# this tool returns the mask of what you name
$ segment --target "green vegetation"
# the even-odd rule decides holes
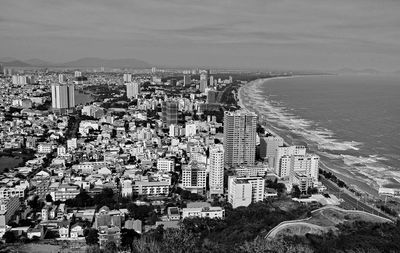
[[[252,204],[248,207],[240,207],[235,209],[229,208],[229,205],[225,206],[226,210],[226,218],[223,220],[219,219],[199,218],[185,219],[181,224],[181,229],[167,229],[165,230],[161,227],[144,235],[140,239],[136,239],[133,244],[134,252],[187,252],[191,251],[196,252],[235,252],[238,248],[246,243],[254,240],[259,236],[265,236],[267,232],[281,222],[287,220],[306,218],[311,210],[307,205],[302,205],[298,203],[282,199],[274,201],[266,201]]]
[[[305,252],[400,252],[400,224],[388,223],[371,223],[363,221],[344,222],[336,225],[332,231],[320,235],[306,234],[299,236],[290,236],[278,237],[273,240],[265,239],[265,235],[280,222],[288,220],[301,219],[310,216],[311,207],[283,199],[272,201],[266,201],[253,204],[246,208],[231,209],[226,205],[226,216],[224,220],[218,219],[200,218],[184,219],[179,229],[165,229],[161,226],[139,237],[135,237],[131,246],[132,252],[247,252],[251,253],[260,252]]]

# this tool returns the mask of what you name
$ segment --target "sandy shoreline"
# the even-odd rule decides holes
[[[337,161],[331,160],[327,157],[321,157],[321,162],[320,167],[333,173],[340,179],[350,186],[355,190],[361,193],[367,193],[374,196],[379,196],[376,188],[360,180],[353,177],[348,173],[338,171],[346,168],[338,166]],[[243,102],[243,91],[245,86],[252,85],[260,85],[265,83],[271,80],[282,79],[290,79],[298,77],[306,77],[301,75],[294,76],[274,77],[269,78],[259,79],[255,80],[241,86],[238,91],[238,105],[242,108],[256,113],[259,117],[263,117],[263,120],[267,120],[269,119],[257,112],[255,108],[253,108],[249,105],[245,106],[247,105]],[[270,133],[277,136],[281,136],[283,138],[286,145],[290,145],[282,134],[278,134],[269,127],[263,123],[263,127]],[[318,153],[318,150],[314,150],[307,148],[314,153]]]

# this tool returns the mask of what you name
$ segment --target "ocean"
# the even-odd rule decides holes
[[[324,76],[302,76],[287,78],[280,78],[257,80],[247,84],[240,89],[240,97],[242,105],[258,114],[265,122],[268,128],[282,137],[290,144],[306,145],[310,151],[320,155],[322,164],[328,167],[343,180],[356,189],[377,195],[377,189],[381,186],[400,186],[400,76],[364,75],[343,76],[338,75]]]

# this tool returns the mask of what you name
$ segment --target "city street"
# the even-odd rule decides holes
[[[374,208],[360,201],[355,197],[354,197],[349,194],[344,192],[342,188],[339,187],[334,183],[327,179],[326,179],[322,176],[321,175],[320,180],[327,188],[329,193],[333,194],[344,201],[342,204],[345,208],[358,210],[363,211],[377,215],[386,218],[394,220],[392,219],[394,218],[382,212],[378,211]]]

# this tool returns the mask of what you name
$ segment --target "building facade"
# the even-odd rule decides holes
[[[126,87],[126,92],[128,100],[129,99],[133,99],[131,98],[137,99],[140,93],[140,91],[141,85],[139,83],[135,82],[125,83]]]
[[[224,161],[226,165],[230,166],[241,165],[241,164],[252,165],[255,163],[256,141],[256,135],[257,115],[251,112],[240,110],[242,111],[229,112],[225,112],[224,119],[224,146],[225,156]]]
[[[68,84],[69,85],[61,84],[52,84],[51,88],[52,98],[52,108],[57,110],[58,109],[67,109],[74,108],[75,106],[75,98],[74,85]]]
[[[167,101],[162,103],[162,119],[164,126],[164,127],[168,127],[172,124],[177,125],[178,121],[178,106],[177,102],[173,101]]]
[[[210,194],[223,194],[224,190],[224,152],[223,145],[219,144],[214,145],[210,146],[209,151],[209,169],[210,171],[209,176],[209,180]]]

